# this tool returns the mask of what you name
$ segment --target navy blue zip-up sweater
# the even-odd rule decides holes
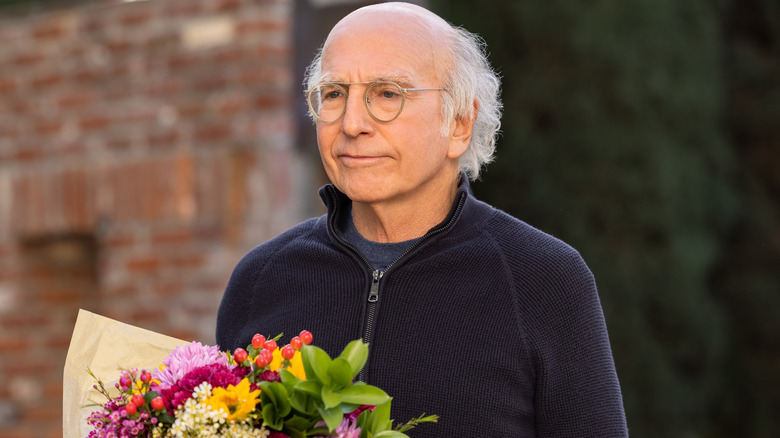
[[[231,277],[218,312],[217,341],[223,350],[247,346],[255,333],[273,336],[284,332],[283,343],[304,329],[314,332],[314,343],[335,357],[349,341],[363,337],[370,342],[370,355],[365,374],[367,382],[383,389],[393,397],[393,419],[404,422],[423,413],[440,415],[438,424],[424,424],[408,433],[413,437],[624,437],[627,431],[620,390],[604,320],[593,276],[577,252],[566,244],[472,197],[467,182],[461,184],[449,216],[383,272],[378,282],[368,262],[341,238],[344,205],[351,201],[329,184],[319,191],[329,214],[307,221],[250,251],[239,263]]]

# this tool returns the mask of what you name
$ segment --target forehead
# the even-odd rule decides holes
[[[412,85],[427,82],[426,86],[438,80],[438,65],[441,65],[443,34],[435,32],[419,20],[390,13],[349,17],[338,24],[330,34],[323,48],[322,61],[322,80],[355,81],[392,80],[399,83],[408,82]]]

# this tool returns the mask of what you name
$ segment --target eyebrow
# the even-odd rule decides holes
[[[413,88],[414,83],[408,75],[401,73],[396,73],[386,73],[380,74],[367,81],[360,81],[365,83],[376,82],[394,82],[404,88]],[[343,84],[347,84],[351,82],[341,80],[335,77],[329,76],[323,76],[319,82],[329,82]]]

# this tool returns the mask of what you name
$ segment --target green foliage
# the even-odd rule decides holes
[[[382,437],[407,437],[400,430],[406,430],[421,422],[436,422],[436,416],[422,417],[401,425],[395,431],[390,416],[391,398],[379,388],[360,382],[352,382],[365,365],[368,355],[368,346],[360,340],[356,340],[347,345],[338,358],[333,359],[322,349],[309,345],[302,347],[302,360],[307,380],[302,380],[286,370],[280,371],[281,382],[260,382],[263,425],[271,429],[280,431],[294,438],[326,434],[334,429],[342,422],[344,414],[353,412],[363,405],[375,405],[374,411],[366,410],[360,414],[358,423],[361,428],[361,438]],[[326,428],[314,427],[319,416],[326,422]]]
[[[779,127],[780,101],[780,3],[764,0],[711,2],[666,0],[509,2],[496,0],[480,1],[478,14],[472,1],[435,1],[430,6],[443,17],[485,37],[493,64],[502,76],[505,113],[497,158],[473,189],[478,197],[572,244],[581,252],[596,276],[608,325],[632,436],[730,436],[735,435],[768,436],[778,425],[769,412],[780,405],[778,364],[780,345],[775,315],[780,311],[780,239],[769,237],[780,235]]]

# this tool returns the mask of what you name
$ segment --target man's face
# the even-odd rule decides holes
[[[332,183],[354,201],[378,205],[385,202],[401,201],[429,195],[432,187],[444,184],[453,184],[457,176],[457,156],[452,157],[450,136],[442,136],[441,104],[443,91],[411,91],[406,93],[404,107],[398,118],[388,123],[379,122],[370,117],[363,100],[366,84],[349,85],[346,112],[342,118],[332,123],[317,122],[317,134],[320,153],[326,171]],[[435,65],[441,42],[417,22],[385,15],[342,22],[331,34],[324,49],[322,61],[322,81],[343,82],[365,82],[387,80],[395,82],[404,88],[440,88],[442,84]]]

